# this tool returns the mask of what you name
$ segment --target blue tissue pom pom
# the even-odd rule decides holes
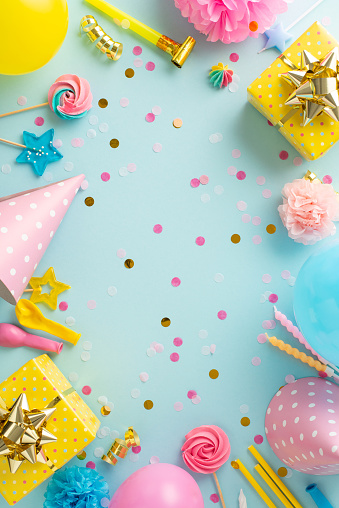
[[[52,477],[48,485],[46,493],[44,494],[46,499],[42,508],[102,508],[101,501],[104,498],[109,498],[109,488],[107,482],[95,470],[88,468],[73,466],[71,467],[57,471]]]

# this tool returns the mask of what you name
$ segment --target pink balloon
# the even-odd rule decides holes
[[[161,463],[146,466],[133,473],[118,489],[115,493],[110,503],[109,508],[204,508],[204,503],[202,495],[196,482],[190,474],[180,467],[171,464]]]

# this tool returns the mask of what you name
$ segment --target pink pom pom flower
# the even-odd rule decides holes
[[[259,33],[262,33],[274,24],[277,14],[287,11],[287,4],[285,0],[174,0],[177,8],[179,8],[183,17],[187,17],[189,22],[193,23],[195,28],[202,33],[208,36],[207,40],[213,42],[220,40],[224,43],[239,42],[245,39],[249,36],[257,38]],[[258,23],[258,29],[254,32],[250,30],[249,26],[252,21]]]
[[[298,243],[302,243],[305,245],[311,245],[322,239],[335,234],[336,228],[332,221],[339,221],[339,203],[337,195],[331,185],[312,182],[304,178],[295,180],[291,183],[287,183],[282,190],[283,200],[283,204],[278,207],[279,214],[284,225],[287,228],[289,237]]]
[[[222,429],[214,425],[207,425],[198,427],[194,429],[186,435],[186,441],[181,449],[184,462],[192,471],[200,473],[209,474],[216,472],[228,459],[230,455],[231,449],[228,437]]]

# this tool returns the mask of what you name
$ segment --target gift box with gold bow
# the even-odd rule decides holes
[[[16,503],[86,447],[95,437],[100,424],[98,419],[75,391],[68,381],[47,355],[43,355],[28,362],[0,385],[0,443],[1,483],[0,492],[11,506]]]
[[[339,139],[339,84],[338,43],[322,26],[319,22],[315,22],[312,26],[266,69],[248,88],[248,99],[280,132],[298,151],[306,160],[314,160],[324,155]]]

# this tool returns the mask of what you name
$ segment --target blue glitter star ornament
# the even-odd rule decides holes
[[[285,51],[286,46],[286,42],[290,40],[294,36],[285,30],[282,23],[278,23],[276,26],[272,27],[264,32],[267,38],[266,43],[264,47],[259,53],[267,49],[275,47],[282,53]]]
[[[22,163],[27,163],[32,165],[35,173],[39,176],[42,176],[48,164],[52,162],[60,160],[63,156],[53,145],[54,129],[50,129],[40,136],[36,136],[35,134],[24,131],[23,134],[24,143],[26,147],[16,159],[17,162]]]

